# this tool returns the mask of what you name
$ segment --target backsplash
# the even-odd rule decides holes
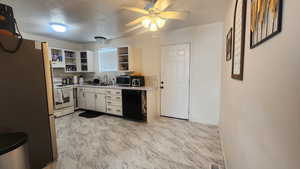
[[[85,82],[92,81],[95,79],[99,79],[100,81],[104,81],[105,77],[106,76],[107,76],[107,80],[110,81],[114,82],[116,78],[116,76],[125,75],[128,73],[120,72],[106,72],[88,73],[65,73],[65,70],[63,69],[53,69],[53,79],[54,83],[61,83],[62,79],[70,77],[71,78],[74,76],[83,76]],[[157,87],[159,86],[159,79],[155,76],[145,76],[145,82],[146,86]]]
[[[122,75],[126,75],[126,73],[116,72],[98,72],[96,73],[88,74],[84,76],[86,82],[87,81],[91,81],[95,79],[99,79],[100,81],[104,81],[105,77],[107,77],[107,80],[110,81],[115,81],[116,77]]]
[[[106,80],[110,81],[114,81],[116,77],[117,76],[124,75],[127,73],[115,72],[106,72],[88,73],[66,73],[64,69],[53,69],[53,79],[54,83],[59,83],[61,82],[63,78],[68,78],[68,77],[72,78],[74,76],[83,76],[85,82],[92,81],[95,79],[99,79],[100,81],[104,81],[106,75],[108,79]]]

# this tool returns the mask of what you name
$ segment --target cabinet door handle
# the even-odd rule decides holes
[[[95,94],[95,98],[97,99],[97,94]]]

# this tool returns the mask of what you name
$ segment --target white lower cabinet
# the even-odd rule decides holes
[[[123,116],[122,105],[122,90],[116,89],[107,89],[87,88],[83,88],[83,87],[78,89],[78,102],[79,108],[83,109],[96,111],[110,114],[114,115]]]
[[[78,97],[77,101],[78,99],[78,107],[82,109],[86,109],[86,104],[85,93],[84,88],[78,88],[77,92],[78,91],[77,97]]]
[[[105,112],[107,111],[106,107],[105,94],[97,93],[96,94],[96,103],[95,101],[96,107],[96,111],[101,112]]]
[[[122,105],[122,91],[120,90],[115,89],[111,89],[106,91],[107,94],[106,97],[107,113],[120,116],[123,116]]]
[[[86,103],[86,109],[91,110],[96,110],[96,94],[94,93],[87,92],[85,93]]]
[[[107,113],[115,115],[122,116],[123,115],[122,111],[122,107],[120,106],[112,106],[108,105],[107,108]]]

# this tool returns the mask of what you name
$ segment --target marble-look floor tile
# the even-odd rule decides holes
[[[78,116],[77,113],[57,119],[56,121],[59,157],[58,161],[49,166],[50,169],[208,169],[211,163],[220,165],[224,169],[224,164],[218,128],[214,126],[210,126],[179,120],[166,118],[162,118],[156,122],[147,124],[129,121],[119,118],[104,115],[93,119],[86,119]]]

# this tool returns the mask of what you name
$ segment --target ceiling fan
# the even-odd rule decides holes
[[[171,0],[151,0],[151,2],[143,9],[134,7],[130,7],[124,6],[123,9],[139,13],[145,15],[143,16],[138,18],[127,24],[125,25],[128,26],[133,26],[138,24],[142,24],[145,28],[147,28],[151,31],[156,31],[161,28],[165,26],[166,21],[170,19],[183,20],[187,17],[187,13],[185,12],[171,11],[166,11],[167,9],[171,4]]]

